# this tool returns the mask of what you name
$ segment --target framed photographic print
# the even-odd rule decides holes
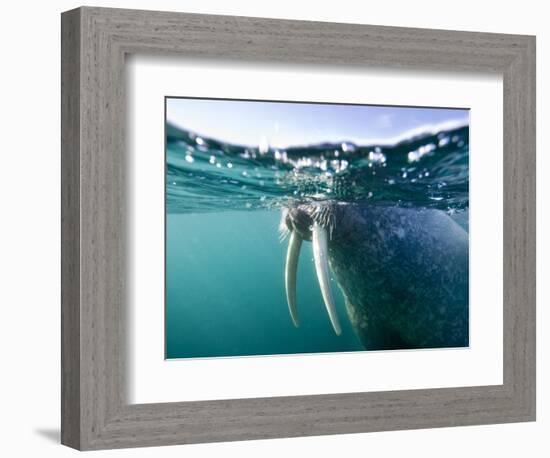
[[[266,355],[346,351],[467,347],[469,342],[468,297],[469,293],[468,202],[469,111],[454,109],[182,98],[166,98],[166,358]],[[311,322],[295,333],[300,324],[298,298],[302,298],[302,312]],[[282,239],[288,238],[286,256],[276,235],[276,226]],[[298,276],[298,265],[301,252],[307,259]],[[286,299],[290,317],[280,305]],[[323,304],[328,320],[317,309]]]
[[[83,7],[62,14],[62,443],[81,450],[360,432],[535,420],[535,38],[524,36]]]

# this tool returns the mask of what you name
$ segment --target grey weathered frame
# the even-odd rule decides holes
[[[281,20],[83,7],[62,14],[62,443],[80,450],[299,436],[526,421],[535,420],[535,37],[526,36]],[[504,83],[504,385],[217,401],[132,405],[126,403],[125,388],[126,221],[125,216],[125,113],[124,60],[128,53],[156,53],[214,58],[356,66],[367,65],[501,73]]]

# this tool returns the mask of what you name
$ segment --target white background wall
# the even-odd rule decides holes
[[[57,0],[53,2],[24,1],[3,3],[0,25],[2,67],[0,71],[0,279],[0,352],[2,363],[0,378],[0,452],[4,456],[69,456],[77,453],[59,445],[60,301],[60,215],[59,102],[60,12],[80,5],[73,1]],[[548,277],[548,244],[543,235],[549,231],[549,215],[542,210],[550,191],[550,181],[544,179],[550,165],[546,152],[550,144],[543,134],[550,121],[549,105],[550,33],[544,2],[534,0],[489,2],[466,0],[454,3],[429,0],[368,2],[341,0],[333,2],[282,0],[266,2],[250,0],[128,1],[96,1],[94,5],[103,6],[281,18],[363,23],[537,35],[538,127],[538,391],[538,422],[532,423],[321,437],[99,452],[98,456],[177,456],[185,453],[188,457],[233,456],[245,457],[310,455],[327,456],[350,454],[359,456],[460,457],[488,454],[501,457],[529,456],[542,457],[550,453],[550,399],[547,393],[549,370],[549,314],[543,309],[550,301],[549,287],[543,283]]]

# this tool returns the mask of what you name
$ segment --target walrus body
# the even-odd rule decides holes
[[[469,254],[468,233],[443,211],[432,209],[405,208],[394,206],[351,204],[332,207],[319,211],[305,205],[290,211],[287,217],[296,222],[292,228],[301,230],[302,238],[307,238],[307,230],[304,224],[308,216],[313,224],[324,224],[328,235],[327,240],[328,263],[344,295],[348,317],[366,350],[456,347],[469,346]]]

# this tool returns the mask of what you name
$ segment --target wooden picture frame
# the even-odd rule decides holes
[[[82,450],[317,435],[527,421],[535,420],[535,37],[527,36],[389,27],[84,7],[62,13],[62,444]],[[126,396],[125,344],[126,273],[125,94],[125,55],[140,53],[272,62],[375,66],[499,73],[503,75],[504,97],[504,223],[503,385],[486,386],[154,404],[128,404]]]

